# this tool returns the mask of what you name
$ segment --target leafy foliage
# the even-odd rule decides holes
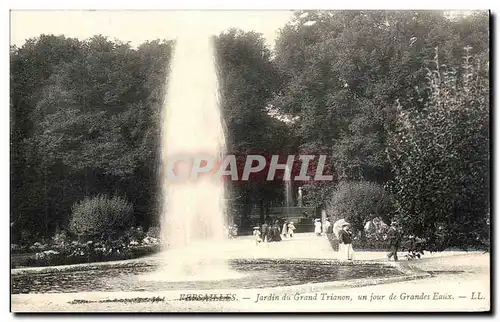
[[[474,60],[470,53],[470,47],[465,47],[464,63],[460,71],[441,65],[439,61],[438,48],[432,61],[432,65],[426,68],[429,97],[423,108],[405,107],[398,103],[396,125],[392,133],[388,153],[395,175],[391,185],[400,219],[406,230],[428,239],[428,246],[440,249],[455,245],[484,245],[487,230],[487,219],[489,215],[489,147],[488,82],[483,73],[480,60]]]
[[[271,59],[271,51],[266,47],[263,35],[252,32],[245,32],[235,29],[230,29],[216,37],[216,47],[221,95],[220,102],[227,135],[228,153],[243,156],[254,153],[267,155],[278,154],[286,150],[288,129],[286,124],[269,116],[266,107],[276,88],[279,80],[278,73]],[[263,218],[266,208],[282,195],[283,188],[281,180],[267,181],[263,178],[241,182],[228,182],[228,191],[232,192],[230,196],[230,208],[235,209],[234,216],[239,216],[244,227],[249,228],[251,225],[249,221],[252,205],[258,205]]]
[[[343,218],[351,224],[355,231],[362,231],[365,223],[367,221],[377,217],[384,219],[388,218],[391,214],[391,204],[389,196],[381,185],[370,182],[346,182],[342,181],[338,185],[336,189],[331,196],[327,204],[327,212],[328,216],[335,220]]]
[[[114,237],[115,240],[117,236],[122,235],[132,224],[133,207],[128,201],[121,197],[115,196],[111,198],[102,195],[91,198],[88,197],[74,205],[72,209],[72,214],[69,226],[71,231],[78,236],[89,237]]]
[[[156,212],[156,176],[160,113],[163,100],[166,71],[170,55],[171,43],[162,41],[147,42],[135,49],[128,44],[97,36],[84,41],[69,38],[43,35],[36,39],[29,39],[22,48],[11,48],[12,158],[12,204],[13,240],[21,240],[21,227],[30,227],[32,237],[39,235],[47,237],[59,226],[67,226],[72,204],[86,196],[102,193],[127,195],[135,205],[137,221],[147,226],[156,219],[152,214]]]
[[[405,219],[407,233],[433,236],[440,249],[447,246],[487,244],[485,223],[488,211],[489,188],[488,183],[488,76],[486,72],[488,61],[488,17],[486,12],[475,12],[466,16],[447,17],[443,12],[419,11],[298,11],[290,23],[283,28],[276,46],[276,64],[284,77],[272,103],[275,107],[298,118],[290,133],[297,143],[294,147],[299,154],[312,151],[331,154],[333,167],[339,180],[350,181],[372,181],[380,184],[395,183],[390,190],[395,199],[398,211]],[[309,184],[308,202],[320,206],[333,188],[331,184]],[[465,65],[453,71],[451,66],[462,66],[463,48],[469,46]],[[438,66],[432,62],[436,46],[440,52]],[[405,126],[402,110],[412,122]],[[478,68],[472,57],[480,62],[482,69]]]

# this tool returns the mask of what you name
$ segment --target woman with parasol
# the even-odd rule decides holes
[[[352,234],[349,228],[350,224],[344,219],[339,219],[334,225],[333,230],[339,241],[339,258],[343,260],[352,260],[354,251],[352,245]]]

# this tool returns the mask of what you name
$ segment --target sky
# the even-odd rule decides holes
[[[52,34],[83,39],[99,34],[124,41],[130,41],[133,46],[137,46],[147,40],[162,39],[172,39],[181,35],[194,28],[207,33],[217,34],[232,27],[240,28],[245,31],[253,31],[262,33],[268,45],[273,46],[279,29],[283,27],[292,16],[291,11],[217,11],[213,11],[135,10],[33,10],[12,10],[11,15],[11,45],[22,46],[26,39],[36,37],[42,34]]]

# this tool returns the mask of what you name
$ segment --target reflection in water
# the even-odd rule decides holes
[[[28,293],[60,293],[98,291],[155,291],[181,289],[194,289],[261,288],[298,285],[308,283],[315,283],[346,280],[362,278],[376,278],[393,276],[403,274],[396,269],[378,264],[365,264],[343,265],[336,261],[262,260],[232,260],[230,267],[238,272],[242,273],[243,278],[226,280],[186,281],[173,282],[163,281],[150,281],[139,279],[143,274],[153,272],[157,269],[157,265],[150,265],[113,268],[113,267],[90,270],[71,272],[43,273],[31,273],[15,274],[11,276],[11,294]]]

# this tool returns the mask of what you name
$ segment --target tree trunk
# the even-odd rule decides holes
[[[259,208],[259,223],[263,224],[262,223],[264,222],[265,218],[264,202],[263,198],[260,199]]]
[[[240,228],[244,229],[248,228],[248,223],[252,208],[252,204],[248,193],[245,197],[245,202],[244,202],[242,218],[241,223],[242,227]]]

